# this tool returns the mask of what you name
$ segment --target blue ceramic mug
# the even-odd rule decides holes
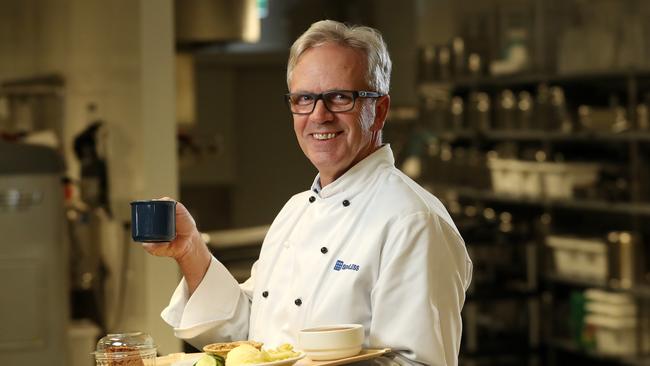
[[[167,200],[143,200],[141,201],[135,201],[131,202],[131,213],[132,221],[131,223],[133,240],[137,242],[168,242],[173,240],[176,236],[175,221],[175,212],[176,202]]]

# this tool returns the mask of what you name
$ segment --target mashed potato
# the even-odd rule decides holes
[[[265,362],[263,357],[261,351],[252,346],[247,344],[243,344],[233,349],[227,354],[226,361],[226,366],[243,366],[257,364]]]

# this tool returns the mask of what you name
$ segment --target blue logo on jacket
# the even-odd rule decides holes
[[[337,260],[333,269],[333,270],[337,271],[346,270],[350,270],[359,271],[359,265],[355,264],[346,264],[341,260]]]

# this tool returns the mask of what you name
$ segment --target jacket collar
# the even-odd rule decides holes
[[[394,159],[392,150],[389,144],[384,144],[374,152],[352,167],[341,176],[333,182],[325,187],[321,189],[320,180],[320,174],[317,175],[311,187],[311,191],[318,193],[322,199],[334,196],[345,191],[348,199],[364,188],[372,177],[374,172],[382,165],[394,166]]]

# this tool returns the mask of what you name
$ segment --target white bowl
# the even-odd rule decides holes
[[[338,324],[304,329],[299,332],[298,341],[300,349],[304,351],[309,358],[313,360],[331,360],[354,356],[360,353],[364,339],[364,330],[363,325],[357,324]]]

